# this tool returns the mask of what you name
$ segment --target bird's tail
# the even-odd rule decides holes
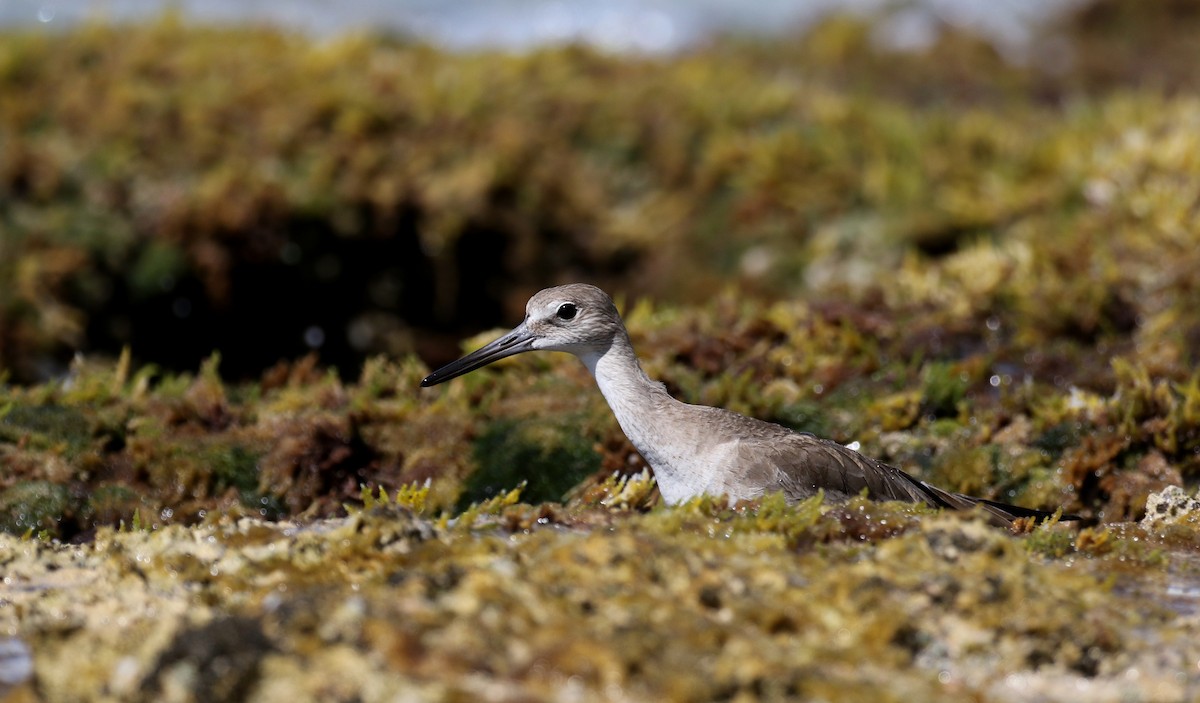
[[[935,505],[958,510],[969,510],[977,506],[994,518],[999,524],[1009,525],[1019,518],[1031,518],[1037,520],[1052,518],[1056,516],[1059,521],[1077,521],[1082,517],[1071,514],[1058,514],[1058,511],[1047,511],[1023,507],[947,491],[923,481],[917,481],[919,486]]]

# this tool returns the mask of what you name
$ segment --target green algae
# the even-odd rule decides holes
[[[572,488],[600,469],[600,458],[593,448],[594,443],[579,434],[578,418],[565,417],[550,421],[536,419],[525,421],[501,420],[491,423],[475,441],[472,448],[478,467],[465,482],[459,504],[460,508],[505,490],[524,484],[522,493],[526,500],[536,502],[560,500]]]
[[[235,489],[244,505],[253,506],[257,504],[266,505],[269,501],[263,501],[264,496],[259,493],[260,484],[259,465],[260,453],[238,445],[218,447],[204,459],[210,464],[214,482],[213,492],[220,493],[229,488]],[[275,518],[283,514],[277,500],[272,502],[271,513]]]
[[[111,526],[132,522],[141,503],[141,497],[131,489],[121,484],[103,484],[96,487],[89,492],[86,503],[81,509],[80,524],[94,526]]]
[[[806,432],[825,437],[829,436],[831,429],[821,406],[813,401],[799,401],[782,406],[776,410],[771,417],[772,421],[790,428],[799,432]]]
[[[16,483],[0,493],[0,530],[13,534],[20,534],[32,531],[49,534],[57,534],[61,522],[70,516],[76,509],[76,504],[66,487],[47,481],[27,481]]]
[[[964,399],[970,379],[968,373],[956,364],[943,362],[926,365],[922,375],[921,406],[924,413],[936,416],[957,416],[959,412],[959,403]]]
[[[92,431],[86,416],[77,408],[52,404],[42,405],[9,405],[0,417],[0,439],[10,442],[22,441],[36,446],[70,454],[76,454],[86,447],[92,437]]]

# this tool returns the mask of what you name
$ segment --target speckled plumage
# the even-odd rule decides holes
[[[649,379],[641,368],[615,304],[603,290],[587,284],[572,284],[540,290],[527,302],[525,320],[506,335],[423,379],[422,387],[440,383],[510,355],[533,350],[564,351],[578,356],[592,373],[624,432],[654,471],[662,496],[670,504],[703,494],[726,495],[735,500],[754,499],[767,492],[780,491],[791,501],[802,500],[821,490],[830,500],[844,500],[865,491],[873,499],[919,502],[937,507],[968,509],[977,505],[1003,524],[1019,517],[1047,517],[1048,513],[945,491],[832,441],[714,407],[686,404],[671,397],[662,384]]]

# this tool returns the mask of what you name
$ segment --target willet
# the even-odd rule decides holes
[[[978,506],[1004,525],[1019,517],[1044,518],[1053,514],[944,490],[835,442],[719,408],[684,403],[669,395],[663,384],[651,380],[642,370],[623,322],[611,298],[599,288],[585,284],[572,284],[540,290],[527,303],[525,320],[506,335],[428,375],[420,385],[433,386],[517,353],[538,350],[561,351],[576,355],[591,372],[623,431],[653,470],[663,499],[671,505],[702,494],[725,495],[732,500],[751,500],[773,491],[782,492],[789,501],[798,501],[823,491],[826,498],[841,502],[864,491],[872,499],[905,501],[962,510]]]

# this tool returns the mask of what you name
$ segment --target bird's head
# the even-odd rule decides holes
[[[625,329],[611,297],[596,286],[585,284],[569,284],[539,291],[527,302],[525,319],[511,331],[481,348],[437,370],[421,381],[423,387],[439,384],[509,356],[532,350],[566,351],[581,357],[600,354],[611,345],[615,336]]]

